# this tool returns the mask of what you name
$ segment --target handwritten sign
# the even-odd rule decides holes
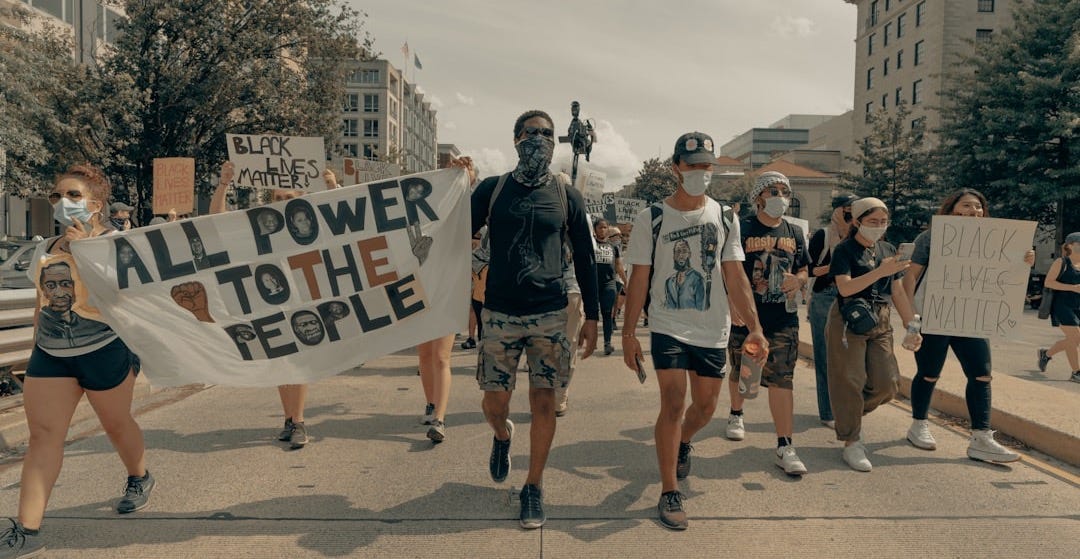
[[[342,186],[349,186],[382,180],[395,177],[400,174],[399,167],[394,163],[383,161],[375,161],[359,158],[343,158],[343,167]]]
[[[603,196],[606,179],[606,174],[593,169],[583,168],[579,170],[576,187],[582,194],[585,199],[599,202]]]
[[[250,135],[226,134],[229,160],[235,165],[234,182],[239,187],[294,189],[309,191],[321,191],[326,189],[323,173],[326,168],[324,140],[320,137],[298,137],[278,135]]]
[[[322,192],[254,208],[203,217],[72,242],[72,255],[105,320],[141,358],[148,377],[155,385],[170,386],[196,382],[241,386],[268,386],[303,383],[347,370],[364,362],[463,329],[470,292],[470,218],[467,175],[461,168],[437,171]]]
[[[649,205],[646,200],[627,198],[614,198],[615,212],[615,216],[616,222],[621,224],[626,223],[632,223],[637,214],[643,210]]]
[[[190,214],[194,208],[194,196],[195,162],[194,158],[154,158],[153,163],[153,214],[167,214],[173,209],[179,214]]]
[[[920,289],[925,289],[920,307],[924,333],[980,338],[1006,338],[1014,335],[1019,327],[1018,319],[1022,311],[1030,270],[1023,258],[1032,245],[1036,223],[1027,221],[934,215],[931,225],[931,255]]]

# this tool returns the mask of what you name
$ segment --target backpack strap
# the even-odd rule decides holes
[[[494,207],[497,198],[501,192],[510,173],[506,173],[500,176],[493,191],[489,201],[489,211],[486,223],[490,226],[490,217]]]
[[[651,259],[653,269],[655,266],[655,254],[663,219],[663,211],[662,202],[656,202],[650,206],[652,241],[653,241]]]

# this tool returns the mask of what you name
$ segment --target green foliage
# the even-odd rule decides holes
[[[670,157],[664,160],[657,158],[652,158],[645,161],[632,186],[632,197],[645,200],[652,203],[662,200],[672,194],[678,187],[678,181],[672,170],[672,162]]]
[[[935,195],[930,176],[932,156],[924,147],[924,134],[921,128],[908,126],[910,110],[902,103],[894,115],[871,113],[871,132],[858,146],[858,152],[850,159],[861,166],[864,172],[861,176],[844,173],[841,178],[841,186],[859,196],[880,198],[890,209],[889,239],[895,242],[910,241],[927,226],[934,207]]]
[[[0,168],[0,180],[5,192],[24,197],[40,194],[49,187],[54,176],[71,164],[89,159],[88,146],[81,142],[77,128],[70,117],[79,105],[76,93],[70,86],[84,78],[84,72],[71,60],[72,45],[70,36],[30,15],[28,11],[17,4],[10,7],[0,8],[0,20],[8,20],[12,25],[0,25],[0,149],[6,153],[6,165]],[[22,30],[31,25],[44,26],[37,34]]]
[[[1015,26],[995,33],[992,40],[977,44],[974,54],[960,62],[966,71],[944,88],[941,135],[940,174],[951,189],[965,186],[980,189],[989,198],[992,216],[1022,219],[1037,219],[1047,225],[1063,219],[1058,235],[1080,229],[1080,212],[1075,211],[1080,200],[1080,2],[1073,0],[1030,0],[1014,5]]]

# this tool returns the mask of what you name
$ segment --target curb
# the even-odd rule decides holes
[[[1027,412],[1021,415],[1018,409],[1010,409],[994,399],[991,411],[994,428],[1022,442],[1030,447],[1074,466],[1080,466],[1080,436],[1028,418]],[[963,387],[959,392],[943,380],[949,377],[965,378],[958,364],[947,360],[930,406],[949,415],[969,419]],[[913,355],[896,354],[900,365],[899,393],[910,400],[913,374],[909,375],[903,371],[915,371]],[[1007,394],[1015,394],[1018,390],[1023,390],[1023,380],[1015,379],[1003,374],[995,374],[993,384],[1007,384],[1011,390],[1001,390]],[[813,364],[813,348],[811,342],[799,339],[799,355]],[[1051,417],[1049,410],[1043,417]]]

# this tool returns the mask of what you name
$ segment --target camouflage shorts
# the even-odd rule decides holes
[[[793,389],[793,375],[798,356],[798,326],[787,326],[775,331],[765,333],[769,346],[769,352],[767,361],[762,371],[761,386],[788,389]],[[731,332],[728,345],[733,374],[729,377],[731,383],[738,383],[740,378],[739,372],[741,365],[742,345],[749,332],[744,328],[734,327]]]
[[[570,382],[572,348],[566,333],[567,313],[565,309],[539,314],[520,316],[512,316],[485,308],[480,315],[484,326],[484,335],[480,343],[479,359],[476,377],[480,388],[485,391],[511,391],[515,389],[517,372],[521,356],[524,351],[529,366],[530,388],[564,388]]]

